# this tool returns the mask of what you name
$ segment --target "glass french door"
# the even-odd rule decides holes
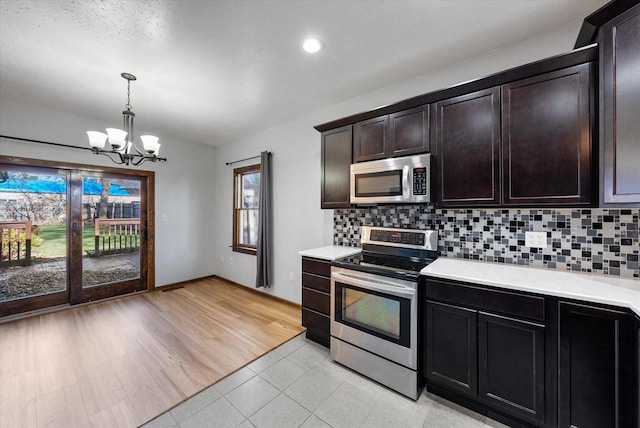
[[[2,252],[0,262],[0,317],[68,303],[75,304],[148,289],[147,180],[141,176],[100,172],[96,173],[72,169],[35,167],[0,163],[0,245]]]
[[[146,205],[144,196],[146,192],[145,180],[139,177],[125,175],[72,171],[70,180],[72,189],[70,200],[72,211],[70,218],[70,239],[71,243],[70,260],[70,300],[72,304],[85,302],[147,289],[146,255],[147,232]]]
[[[69,171],[47,168],[37,168],[0,164],[0,316],[24,312],[45,307],[63,304],[69,301],[67,220],[69,209]]]

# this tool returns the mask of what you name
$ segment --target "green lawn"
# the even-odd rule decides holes
[[[42,242],[40,246],[32,248],[32,253],[37,253],[39,257],[49,258],[54,257],[62,257],[66,256],[67,247],[66,236],[66,225],[44,225],[40,227],[41,231],[40,238]],[[93,226],[83,227],[83,252],[86,250],[94,250],[94,230]]]

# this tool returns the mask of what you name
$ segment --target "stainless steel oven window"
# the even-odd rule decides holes
[[[397,340],[400,340],[400,302],[396,300],[374,295],[361,291],[348,288],[342,288],[343,314],[343,319],[378,332],[378,333],[389,336]]]
[[[335,321],[358,330],[400,345],[409,348],[411,343],[411,299],[396,296],[341,283],[336,280],[335,285]]]

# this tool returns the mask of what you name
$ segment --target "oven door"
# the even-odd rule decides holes
[[[336,267],[332,267],[331,288],[331,335],[336,338],[409,368],[417,371],[417,296],[416,283]]]

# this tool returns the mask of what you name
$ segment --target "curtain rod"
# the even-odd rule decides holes
[[[87,150],[91,151],[92,149],[88,147],[84,147],[76,146],[65,144],[46,141],[40,140],[31,139],[16,137],[4,135],[0,135],[0,138],[10,139],[20,141],[30,142],[34,143],[43,144],[61,147],[71,148],[76,149]]]
[[[84,147],[76,146],[65,144],[46,141],[16,137],[4,135],[0,135],[0,138],[10,139],[20,141],[49,145],[76,149],[87,150],[92,151],[92,149],[88,147]],[[247,158],[230,162],[226,162],[227,166],[248,160],[259,158],[262,156],[260,155]],[[266,152],[270,154],[272,152]]]
[[[233,164],[242,162],[248,160],[259,158],[262,156],[260,155],[256,155],[258,156],[249,157],[244,159],[228,162],[224,163],[228,166]],[[271,154],[271,152],[266,152],[269,154]]]

